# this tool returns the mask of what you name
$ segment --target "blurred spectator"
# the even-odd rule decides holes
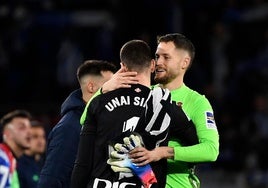
[[[38,121],[32,121],[31,124],[31,135],[30,148],[25,151],[24,155],[23,155],[19,158],[18,159],[18,164],[17,168],[19,179],[20,184],[20,188],[35,188],[37,187],[37,183],[39,179],[40,172],[42,168],[44,159],[43,156],[45,152],[46,142],[46,138],[45,129],[42,123]]]
[[[0,145],[0,184],[1,188],[8,188],[10,187],[15,188],[19,188],[20,185],[17,173],[17,158],[23,155],[26,149],[30,148],[30,127],[31,115],[28,111],[22,110],[16,110],[10,112],[2,117],[1,122],[1,132],[3,137],[3,141]]]
[[[226,45],[229,41],[230,35],[227,28],[226,27],[223,23],[219,22],[213,26],[213,34],[211,38],[211,50],[210,48],[211,53],[212,67],[213,72],[212,76],[213,80],[213,86],[215,90],[215,96],[217,99],[221,99],[224,95],[229,68],[229,66],[228,68],[229,62],[227,61],[226,50]]]
[[[66,36],[61,42],[59,51],[57,55],[58,60],[57,69],[57,81],[60,87],[61,87],[60,92],[63,93],[67,93],[67,91],[69,91],[73,89],[77,82],[76,77],[76,71],[78,66],[80,65],[84,58],[82,53],[75,41],[71,39],[71,36]]]

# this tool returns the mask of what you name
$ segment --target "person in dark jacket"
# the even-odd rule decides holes
[[[79,141],[79,136],[81,128],[80,119],[81,116],[86,104],[89,100],[102,85],[105,81],[109,80],[116,70],[116,66],[109,62],[101,60],[87,60],[77,68],[77,78],[80,84],[80,88],[72,92],[63,103],[61,107],[61,118],[57,124],[53,128],[49,135],[47,140],[46,157],[44,165],[41,171],[37,188],[70,188],[70,183],[71,175],[75,160]]]

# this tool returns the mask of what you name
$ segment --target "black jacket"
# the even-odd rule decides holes
[[[70,188],[70,180],[73,167],[76,156],[79,141],[79,137],[81,129],[80,118],[85,108],[85,104],[82,98],[82,93],[80,89],[79,89],[72,92],[66,99],[63,103],[61,107],[61,119],[55,126],[49,134],[48,138],[45,163],[43,167],[40,175],[40,179],[38,184],[38,188]]]

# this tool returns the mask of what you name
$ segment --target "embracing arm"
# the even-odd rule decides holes
[[[175,155],[174,156],[174,160],[177,160],[189,162],[209,162],[216,161],[217,158],[219,154],[219,137],[216,131],[207,131],[207,132],[203,132],[199,133],[199,137],[200,143],[195,145],[189,146],[176,146],[176,143],[170,142],[170,146],[173,146]],[[202,135],[206,135],[205,137]]]
[[[206,133],[207,137],[209,135],[211,136],[201,139],[199,144],[191,145],[193,146],[184,146],[176,145],[177,142],[170,141],[170,146],[161,146],[154,149],[150,151],[143,147],[139,147],[132,150],[129,154],[130,157],[134,163],[138,163],[139,166],[145,165],[151,162],[157,161],[163,158],[177,160],[177,161],[194,162],[211,162],[216,160],[218,156],[219,152],[218,135],[214,132],[209,132],[211,133]]]
[[[173,159],[174,157],[174,150],[172,147],[164,146],[159,146],[161,147],[156,147],[156,148],[152,150],[148,150],[144,147],[137,147],[130,151],[129,154],[130,159],[131,157],[132,162],[137,164],[138,166],[142,166],[147,164],[151,162],[155,162],[160,160],[164,158],[169,159]]]
[[[132,162],[136,163],[140,166],[148,164],[148,163],[158,161],[163,158],[176,160],[180,161],[191,162],[211,162],[216,160],[219,153],[217,138],[215,134],[214,139],[210,140],[209,139],[201,141],[201,143],[190,146],[161,146],[154,149],[150,151],[143,147],[138,147],[129,152],[129,157],[132,158]]]
[[[153,150],[149,151],[144,148],[136,148],[130,152],[130,157],[136,159],[132,161],[140,165],[144,165],[150,162],[157,161],[163,158],[172,159],[176,161],[193,162],[211,162],[216,160],[219,154],[219,135],[214,121],[212,117],[213,113],[208,111],[203,111],[203,115],[200,109],[201,115],[197,113],[197,116],[205,118],[197,118],[192,126],[188,125],[189,129],[181,129],[179,125],[177,125],[178,129],[171,132],[178,133],[183,130],[183,137],[179,138],[188,142],[188,146],[183,146],[176,141],[178,138],[174,140],[169,141],[169,147],[163,147],[165,146],[158,147]],[[203,116],[209,116],[211,116],[212,120],[211,124],[207,124],[208,117],[205,117]],[[198,134],[196,138],[194,134]],[[175,138],[174,134],[171,135]],[[193,125],[196,125],[193,129]],[[192,122],[189,123],[192,124]]]
[[[103,93],[106,93],[110,91],[112,91],[116,89],[123,88],[130,88],[131,86],[131,84],[136,84],[138,83],[138,79],[136,78],[137,72],[134,72],[126,71],[124,67],[120,63],[121,67],[114,75],[113,75],[111,79],[104,83],[101,89],[102,94]]]
[[[169,141],[169,146],[174,147],[174,160],[189,162],[211,162],[216,160],[219,154],[219,135],[214,117],[214,113],[210,104],[208,100],[203,96],[197,98],[193,104],[189,104],[188,107],[187,112],[191,118],[195,126],[196,131],[199,143],[191,146],[182,146],[175,140]]]

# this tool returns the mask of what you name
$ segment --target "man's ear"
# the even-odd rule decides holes
[[[128,71],[128,69],[126,65],[122,62],[120,62],[121,68],[123,68],[124,71]]]
[[[155,67],[156,63],[155,59],[152,59],[151,62],[151,66],[150,70],[151,68],[151,72],[152,74],[155,70]]]
[[[10,133],[11,135],[10,130],[6,130],[8,129],[4,130],[3,134],[3,138],[4,140],[8,138],[9,136],[10,138]]]
[[[87,85],[87,91],[90,93],[94,93],[94,84],[92,82],[88,82]]]
[[[187,69],[189,67],[191,59],[189,56],[186,56],[184,59],[182,67],[183,69]]]

